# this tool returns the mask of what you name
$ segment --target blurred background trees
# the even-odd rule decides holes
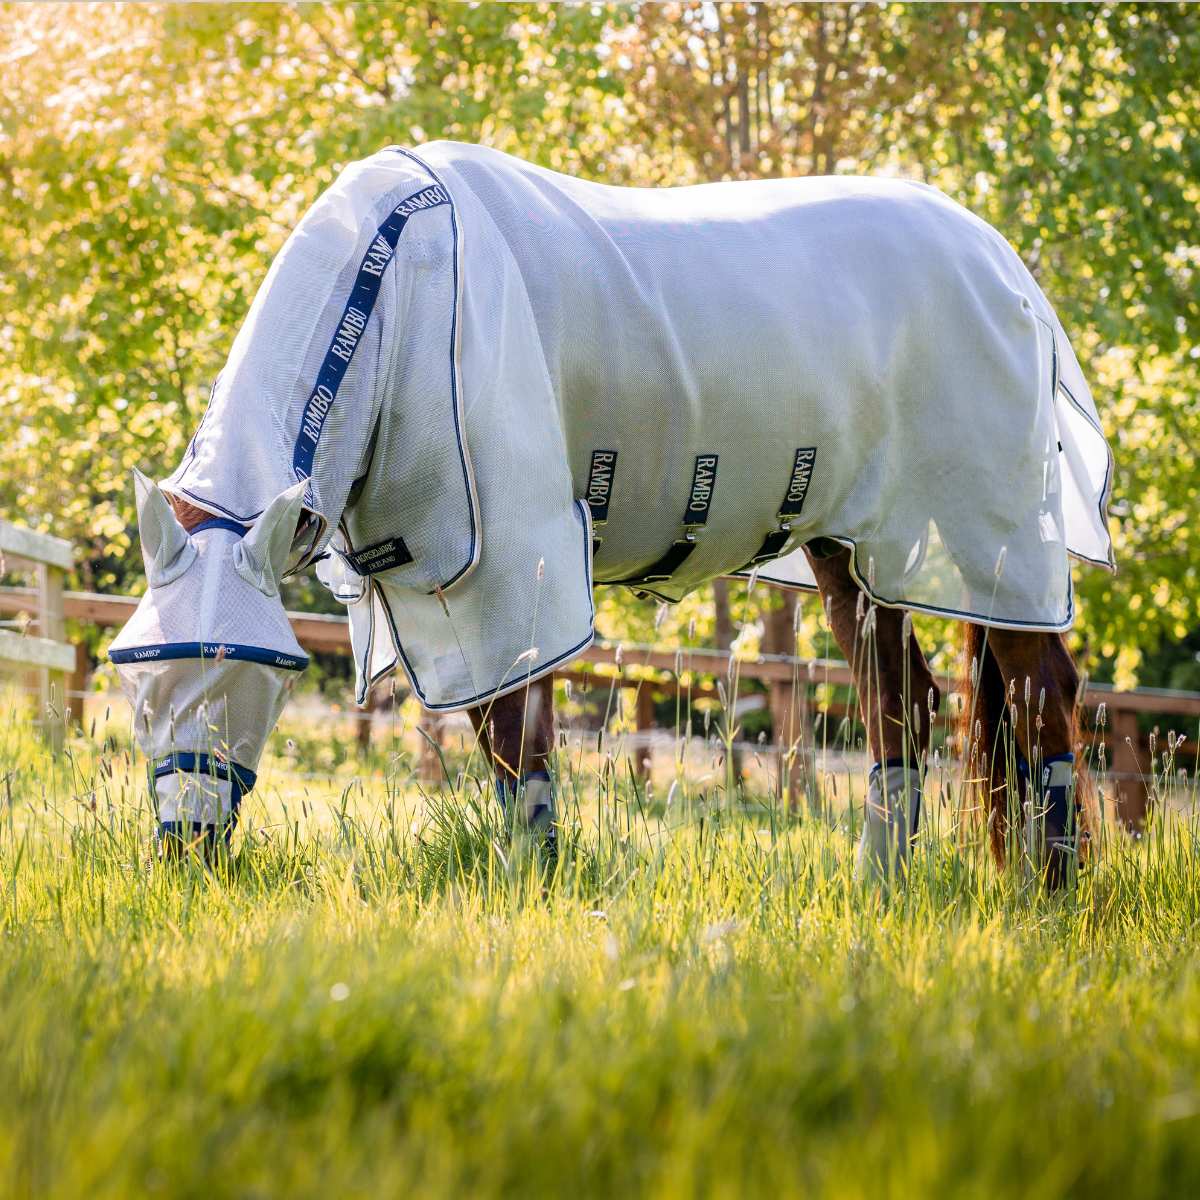
[[[554,168],[616,183],[659,185],[785,174],[859,172],[900,174],[933,183],[996,225],[1019,250],[1071,330],[1118,458],[1113,517],[1122,572],[1080,571],[1082,639],[1096,674],[1195,683],[1200,551],[1193,526],[1200,427],[1200,218],[1200,21],[1181,5],[654,4],[641,6],[425,5],[182,6],[0,5],[0,490],[0,512],[76,540],[82,585],[124,591],[138,586],[128,467],[165,474],[179,457],[267,263],[301,213],[346,162],[385,145],[446,137],[484,142]],[[698,639],[714,635],[716,614],[729,609],[721,633],[782,650],[792,647],[793,615],[765,590],[736,586],[691,598],[665,616],[612,588],[602,591],[601,616],[611,633],[641,640],[694,625]],[[823,650],[814,603],[799,619],[801,647]]]

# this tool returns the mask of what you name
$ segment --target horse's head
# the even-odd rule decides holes
[[[135,471],[138,520],[148,585],[135,613],[111,645],[110,654],[133,709],[136,736],[150,763],[151,786],[162,822],[207,827],[229,827],[243,794],[252,788],[263,747],[297,678],[308,662],[291,631],[279,592],[279,581],[288,564],[302,503],[303,483],[280,494],[249,527],[215,517],[185,531],[158,485]]]

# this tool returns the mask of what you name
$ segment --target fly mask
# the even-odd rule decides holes
[[[262,748],[307,660],[293,635],[279,593],[279,581],[288,565],[304,492],[303,482],[281,493],[249,527],[221,518],[206,520],[189,534],[179,523],[159,487],[135,471],[138,523],[149,585],[134,614],[111,645],[110,654],[132,708],[136,736],[149,761],[150,784],[162,825],[202,832],[216,828],[230,833],[242,797],[253,788]]]

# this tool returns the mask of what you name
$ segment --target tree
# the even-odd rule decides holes
[[[1009,236],[1063,316],[1091,379],[1118,459],[1113,511],[1121,574],[1081,571],[1081,631],[1099,668],[1130,680],[1141,656],[1200,627],[1200,555],[1194,530],[1200,403],[1197,267],[1200,263],[1200,26],[1188,5],[649,4],[629,6],[463,5],[440,2],[411,5],[0,5],[0,58],[6,67],[0,119],[0,510],[72,538],[82,548],[81,581],[92,588],[130,589],[138,576],[127,469],[135,463],[164,474],[178,459],[251,296],[288,229],[344,163],[389,143],[452,137],[486,142],[561,169],[613,182],[652,184],[830,171],[908,174],[939,186]],[[608,592],[601,606],[610,631],[640,639],[655,635],[655,610]],[[789,622],[737,587],[729,597],[734,621],[765,619],[767,641],[791,638]],[[713,607],[691,598],[668,617],[668,630],[712,633]]]
[[[4,6],[0,48],[11,84],[0,92],[0,300],[5,308],[0,376],[0,508],[77,542],[82,583],[100,589],[129,589],[139,573],[128,471],[133,464],[163,475],[176,463],[202,413],[212,381],[271,258],[307,206],[345,163],[392,143],[454,137],[521,150],[565,171],[592,169],[584,132],[613,84],[598,48],[607,18],[588,9],[547,5],[482,6],[435,3],[419,5],[291,6]]]

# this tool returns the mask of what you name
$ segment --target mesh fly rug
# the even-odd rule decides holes
[[[297,480],[307,483],[293,569],[312,563],[349,611],[361,702],[370,684],[401,664],[426,707],[456,710],[520,685],[578,654],[593,638],[593,583],[623,583],[672,601],[712,577],[741,572],[794,587],[815,585],[800,545],[820,537],[852,547],[853,571],[875,601],[1007,627],[1064,630],[1074,615],[1068,555],[1112,566],[1105,511],[1112,463],[1090,393],[1056,315],[1010,246],[990,227],[930,187],[889,179],[824,178],[732,183],[673,189],[624,189],[575,180],[481,147],[437,142],[414,152],[393,147],[347,168],[307,214],[277,257],[239,333],[199,431],[163,489],[247,525]]]

